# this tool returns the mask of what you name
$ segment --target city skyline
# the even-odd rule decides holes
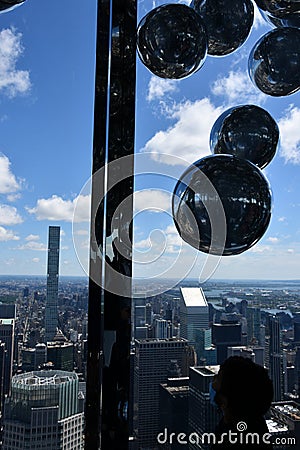
[[[120,412],[124,419],[128,411],[130,424],[138,424],[138,433],[133,432],[133,439],[139,439],[164,431],[164,422],[159,422],[160,428],[156,424],[160,395],[158,391],[159,383],[168,383],[167,376],[173,379],[175,392],[185,392],[182,400],[187,407],[189,391],[194,403],[187,415],[195,431],[213,431],[214,427],[207,383],[201,387],[190,369],[190,376],[183,370],[186,365],[191,366],[199,373],[209,374],[212,369],[216,370],[227,356],[237,355],[247,357],[269,369],[278,393],[274,399],[272,414],[271,434],[282,430],[282,423],[285,419],[273,414],[279,409],[286,414],[300,409],[298,404],[300,355],[299,348],[299,314],[300,282],[231,282],[208,282],[203,287],[203,292],[192,282],[185,281],[175,288],[155,296],[134,299],[133,304],[138,311],[138,326],[133,332],[130,358],[132,362],[139,358],[139,364],[133,364],[130,379],[132,395],[128,404],[123,404],[124,396],[119,397],[123,406]],[[47,288],[46,283],[40,278],[10,276],[0,282],[0,300],[6,316],[14,304],[5,305],[6,301],[16,303],[16,315],[15,338],[19,351],[14,353],[13,373],[18,373],[17,377],[31,376],[32,370],[51,369],[53,374],[58,370],[75,371],[81,382],[79,401],[82,407],[85,398],[88,290],[87,279],[62,278],[58,299],[58,309],[61,334],[56,334],[54,343],[42,344]],[[182,292],[188,305],[208,305],[208,320],[198,322],[200,329],[194,329],[196,335],[184,339],[185,310],[181,315]],[[112,375],[117,369],[118,379],[122,383],[123,364],[116,364],[116,351],[107,369]],[[163,418],[169,417],[172,423],[171,432],[179,432],[178,419],[170,414],[171,403],[167,403]],[[181,356],[172,349],[185,342],[188,346],[185,361],[181,370]],[[117,417],[117,402],[109,402],[108,418]],[[163,337],[157,322],[163,322],[169,324],[167,336]],[[186,318],[188,329],[196,322],[190,313]],[[140,409],[132,408],[140,398],[144,399]],[[231,333],[222,333],[224,327],[230,327]],[[152,411],[153,421],[149,422],[148,411]],[[238,328],[239,333],[232,336],[233,328]],[[144,336],[136,337],[142,327]],[[7,434],[13,430],[8,422]],[[298,429],[300,419],[295,418],[295,423]],[[10,398],[5,402],[9,409]],[[177,408],[175,404],[172,413],[176,413]],[[272,322],[276,325],[272,328],[268,325]],[[151,394],[145,396],[144,389]],[[195,351],[199,351],[198,361]],[[198,415],[199,407],[203,414]],[[285,426],[285,434],[289,427]],[[108,424],[114,425],[114,420]],[[282,365],[283,371],[278,370]]]

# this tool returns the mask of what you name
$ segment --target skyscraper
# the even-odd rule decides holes
[[[145,320],[147,325],[151,325],[152,323],[152,307],[151,303],[147,303],[145,307]]]
[[[274,316],[269,316],[269,331],[270,335],[269,346],[269,375],[273,382],[274,390],[274,401],[281,401],[283,398],[283,383],[284,371],[282,349],[282,342],[280,328],[280,322],[278,317]]]
[[[221,321],[221,323],[217,323],[213,324],[212,331],[212,343],[216,346],[217,350],[217,363],[222,364],[227,357],[228,347],[233,346],[241,346],[241,324],[234,321]]]
[[[189,377],[178,377],[176,378],[168,378],[166,382],[161,384],[159,396],[160,404],[159,411],[160,409],[160,423],[162,431],[166,428],[169,432],[181,432],[187,435],[188,431],[188,418],[189,416],[188,411]],[[171,446],[172,450],[182,450],[182,444],[175,441]],[[171,448],[168,445],[167,448]],[[163,450],[166,447],[162,447]]]
[[[15,450],[19,449],[28,450],[38,449],[43,450],[64,450],[68,449],[79,450],[83,449],[83,426],[84,414],[79,410],[78,393],[78,377],[76,373],[60,371],[36,371],[13,376],[11,395],[5,402],[3,441],[3,450]]]
[[[7,318],[0,319],[0,342],[5,343],[5,352],[4,375],[4,395],[8,395],[10,390],[10,385],[12,377],[13,363],[14,336],[15,328],[15,319],[11,318],[7,319]]]
[[[247,326],[248,344],[253,344],[253,342],[259,343],[260,339],[260,335],[261,329],[260,331],[261,323],[261,312],[260,308],[254,307],[248,307],[247,310]]]
[[[15,329],[16,307],[14,304],[0,304],[0,342],[5,343],[4,365],[3,392],[4,396],[9,394],[12,375],[13,364],[14,354],[14,341]]]
[[[300,315],[296,314],[293,319],[294,335],[294,340],[295,344],[300,344]]]
[[[189,385],[189,432],[194,433],[201,437],[205,433],[210,433],[215,431],[216,426],[220,419],[218,409],[213,406],[210,401],[209,387],[209,383],[212,382],[214,377],[219,372],[219,366],[215,365],[213,366],[190,367],[189,372],[189,376],[190,380]],[[207,441],[202,444],[195,442],[189,444],[189,449],[199,449],[208,448]]]
[[[196,330],[209,328],[209,309],[208,304],[202,289],[201,288],[187,287],[179,289],[181,293],[180,308],[180,333],[181,337],[188,340],[190,345],[196,346]]]
[[[45,319],[45,342],[52,341],[56,333],[56,329],[58,325],[58,289],[59,267],[59,259],[60,237],[60,226],[49,226],[48,251],[47,283]]]
[[[171,369],[178,366],[177,374],[184,377],[188,375],[188,353],[189,349],[187,340],[181,339],[154,339],[136,340],[136,348],[134,360],[134,388],[133,421],[134,435],[137,441],[139,449],[149,449],[153,450],[158,447],[157,435],[161,431],[159,421],[159,396],[160,384],[166,382],[172,371]]]

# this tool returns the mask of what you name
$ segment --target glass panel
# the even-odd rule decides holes
[[[164,2],[139,1],[136,21],[135,2],[63,0],[41,1],[4,0],[0,2],[0,107],[0,391],[4,449],[32,447],[38,440],[41,449],[67,444],[71,449],[83,448],[83,434],[89,450],[100,448],[180,448],[187,439],[191,448],[199,448],[201,435],[215,430],[221,418],[213,403],[220,405],[218,367],[229,356],[243,356],[267,367],[274,389],[273,403],[268,418],[269,433],[288,437],[288,423],[297,424],[299,414],[300,357],[298,176],[299,154],[299,2],[256,0],[262,16],[252,1],[214,0],[193,1],[191,7],[181,2],[161,8]],[[208,178],[207,184],[192,171],[193,162]],[[85,434],[82,421],[86,394],[88,399]],[[251,431],[250,417],[243,410],[242,422]],[[98,50],[96,54],[96,23],[98,3]],[[144,65],[135,50],[136,37]],[[60,234],[55,239],[49,229],[50,225]],[[237,379],[233,390],[240,395]],[[256,384],[252,398],[260,391]],[[149,25],[149,14],[156,19]],[[134,97],[137,73],[136,104]]]

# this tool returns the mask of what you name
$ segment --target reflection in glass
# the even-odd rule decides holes
[[[25,2],[25,0],[0,0],[0,12],[3,11],[7,11],[8,9],[12,9],[21,4]]]
[[[291,14],[284,18],[281,18],[275,17],[268,13],[261,10],[261,13],[263,17],[266,21],[267,22],[273,26],[278,27],[293,27],[300,28],[300,15],[299,13]]]
[[[143,18],[138,26],[137,37],[137,45],[140,58],[146,67],[153,73],[158,76],[163,78],[180,79],[188,76],[195,72],[203,65],[207,51],[207,38],[205,28],[201,18],[193,9],[185,5],[175,4],[169,4],[154,9]]]
[[[255,244],[264,234],[268,226],[271,215],[271,191],[267,180],[259,169],[250,162],[230,155],[213,155],[201,159],[189,167],[183,174],[177,183],[173,195],[173,216],[177,230],[184,241],[203,252],[218,255],[235,255],[243,252]],[[218,235],[215,231],[219,222],[218,218],[222,212],[221,204],[226,216],[226,237],[225,246],[221,247],[221,238],[218,246]],[[217,195],[212,195],[211,184],[214,188]],[[212,216],[210,211],[214,211],[214,220],[210,220]],[[216,243],[212,246],[212,234]]]
[[[248,64],[250,76],[254,84],[264,93],[273,96],[284,96],[292,94],[298,91],[300,87],[300,79],[299,75],[300,65],[300,30],[296,28],[278,28],[267,33],[256,43],[250,54]]]
[[[250,161],[262,169],[268,165],[275,155],[279,137],[279,130],[275,121],[267,111],[255,105],[244,105],[234,107],[229,109],[219,116],[212,128],[210,136],[210,143],[211,151],[216,154],[230,154]]]
[[[300,27],[300,11],[299,0],[254,0],[259,8],[262,15],[266,21],[278,27],[284,26],[285,27]]]
[[[242,45],[246,39],[251,29],[254,18],[254,9],[251,0],[193,0],[191,5],[200,15],[203,19],[207,30],[208,38],[208,54],[212,55],[221,56],[226,55],[232,52]]]

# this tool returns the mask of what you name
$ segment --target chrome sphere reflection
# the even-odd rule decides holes
[[[141,60],[148,69],[156,75],[163,78],[180,79],[188,76],[197,71],[203,65],[207,52],[207,39],[205,27],[201,18],[193,9],[185,5],[177,4],[169,4],[155,8],[142,19],[138,27],[137,36],[137,48]]]
[[[25,2],[27,0],[0,0],[0,12],[3,11],[14,8],[15,7]]]
[[[264,234],[268,226],[271,215],[271,192],[268,182],[260,170],[253,164],[248,161],[229,155],[212,155],[199,160],[188,168],[179,179],[174,190],[172,202],[174,222],[179,233],[183,240],[203,252],[218,255],[235,255],[243,252],[255,244]],[[221,217],[222,211],[222,205],[226,220],[226,234],[225,245],[222,245],[222,237],[218,242],[218,233],[216,229],[218,225],[218,217]],[[208,211],[215,211],[214,220],[210,220],[211,215]],[[216,195],[211,194],[210,183],[214,187]],[[214,243],[211,242],[214,233]]]
[[[204,20],[208,36],[208,54],[218,56],[226,55],[232,52],[242,45],[248,36],[252,26],[254,18],[254,9],[251,0],[193,0],[191,5],[200,15]]]
[[[219,116],[212,128],[210,136],[210,143],[211,151],[216,154],[230,154],[250,161],[262,169],[267,166],[273,158],[275,154],[279,138],[279,130],[277,124],[270,114],[266,110],[254,105],[243,105],[234,107],[229,109]]]
[[[262,15],[267,22],[278,27],[293,27],[300,28],[300,11],[299,0],[255,0],[256,3]]]
[[[290,15],[299,13],[299,0],[254,0],[257,5],[261,11],[269,12],[273,17],[276,17],[280,19],[284,19]]]
[[[300,65],[300,29],[291,28],[279,28],[271,31],[266,34],[256,43],[249,56],[248,66],[251,79],[256,86],[263,92],[268,95],[275,96],[284,96],[292,94],[298,91],[300,87],[300,79],[299,75]]]
[[[274,16],[267,12],[260,10],[261,13],[266,22],[276,27],[293,27],[300,28],[300,13],[293,13],[289,14],[285,17],[280,18]]]

